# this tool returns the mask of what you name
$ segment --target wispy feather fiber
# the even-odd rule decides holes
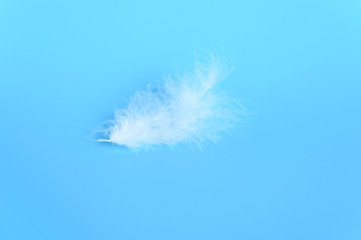
[[[105,139],[99,141],[105,141],[114,143],[128,147],[133,150],[152,147],[158,145],[173,145],[179,143],[195,144],[198,145],[207,140],[216,141],[221,133],[229,130],[237,125],[241,119],[244,111],[242,106],[237,99],[231,98],[225,93],[222,83],[223,78],[227,75],[227,71],[223,65],[213,57],[210,57],[210,61],[206,64],[196,63],[193,69],[175,78],[170,77],[155,85],[149,85],[145,90],[137,91],[130,101],[127,108],[116,110],[114,120],[109,121],[109,125],[104,131]]]

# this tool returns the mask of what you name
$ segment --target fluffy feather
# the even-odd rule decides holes
[[[213,57],[210,57],[210,61],[206,64],[196,63],[194,69],[174,79],[169,77],[162,82],[156,85],[150,85],[144,90],[139,91],[131,98],[127,108],[116,110],[114,120],[109,121],[109,126],[103,130],[105,138],[98,141],[103,141],[115,143],[129,148],[135,150],[142,148],[147,148],[157,145],[172,145],[180,143],[200,144],[206,140],[216,141],[221,133],[226,131],[236,126],[244,113],[244,109],[238,100],[229,97],[221,88],[221,83],[227,71],[223,65]]]

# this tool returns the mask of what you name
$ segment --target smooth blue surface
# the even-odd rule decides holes
[[[197,239],[275,239],[280,240],[361,239],[361,2],[356,0],[330,1],[267,1],[134,1],[39,1],[1,0],[0,8],[0,239],[77,239],[154,239],[158,240]],[[214,51],[223,56],[235,68],[230,76],[232,93],[244,99],[244,104],[254,114],[241,131],[241,136],[227,136],[216,145],[208,144],[202,150],[179,147],[135,154],[125,149],[90,141],[89,134],[101,122],[112,117],[115,106],[123,106],[133,93],[165,75],[173,74],[192,64],[195,52]]]

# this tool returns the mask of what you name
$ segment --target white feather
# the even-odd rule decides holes
[[[104,131],[105,139],[98,139],[102,141],[110,142],[125,146],[134,150],[142,148],[147,148],[157,145],[173,145],[179,143],[199,144],[207,140],[216,141],[221,133],[237,126],[244,112],[242,105],[238,101],[227,96],[221,89],[221,81],[224,77],[226,73],[225,67],[212,56],[208,64],[203,64],[197,63],[193,71],[184,74],[175,79],[169,78],[165,79],[162,83],[148,86],[145,90],[138,91],[131,99],[127,108],[116,110],[114,120],[109,121],[109,126]]]

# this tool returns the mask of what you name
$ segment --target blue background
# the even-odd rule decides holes
[[[361,1],[304,0],[276,1],[259,0],[234,1],[41,1],[1,0],[0,5],[0,216],[0,239],[208,239],[318,239],[361,239]],[[223,56],[235,68],[230,77],[230,92],[242,98],[245,105],[253,114],[239,135],[227,136],[217,144],[207,144],[200,150],[183,147],[167,148],[136,154],[125,149],[92,141],[88,135],[102,122],[112,117],[115,106],[124,107],[128,98],[151,82],[180,71],[193,63],[195,52],[213,51]]]

